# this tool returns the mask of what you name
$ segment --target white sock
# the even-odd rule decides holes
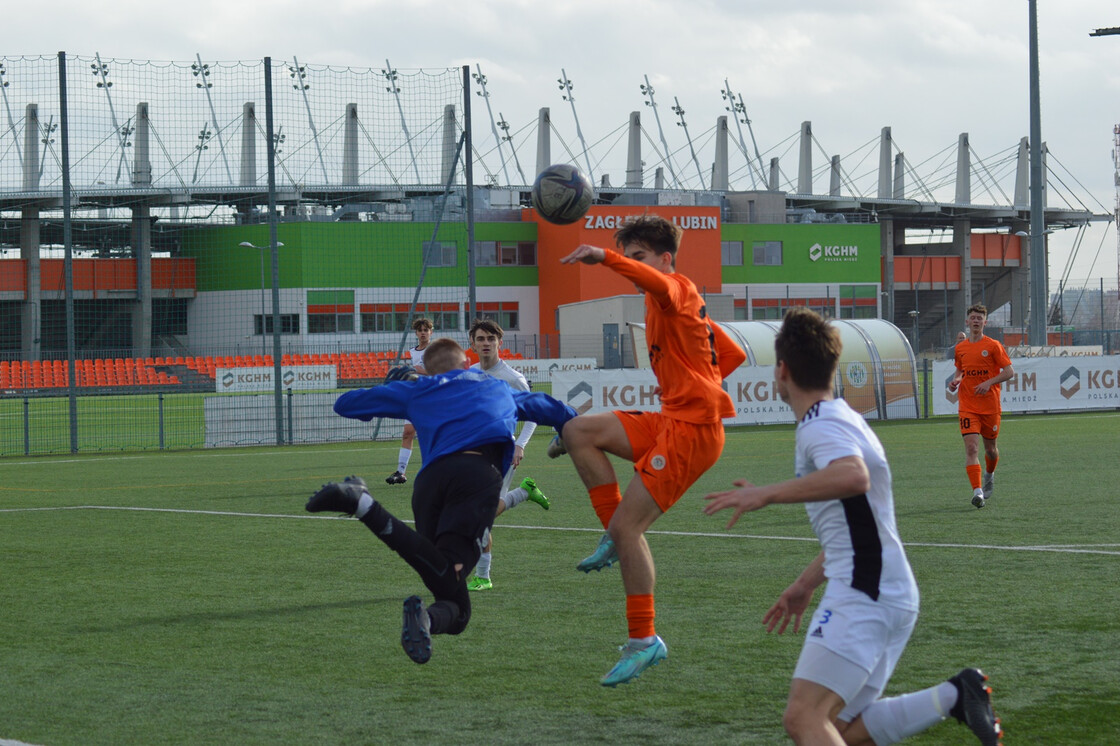
[[[359,499],[358,506],[354,513],[354,517],[360,519],[372,508],[374,501],[368,492],[363,492]]]
[[[865,727],[877,746],[888,746],[927,729],[943,720],[955,704],[958,696],[957,688],[947,681],[923,690],[877,701],[860,713]]]
[[[519,487],[506,493],[502,500],[505,504],[507,509],[515,507],[527,499],[529,493],[524,489]]]
[[[405,473],[412,453],[412,449],[401,448],[399,450],[397,471],[404,475]]]
[[[490,570],[492,559],[492,552],[482,552],[475,569],[475,573],[476,577],[489,579]]]

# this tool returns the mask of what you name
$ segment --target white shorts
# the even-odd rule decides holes
[[[884,605],[870,600],[829,598],[827,592],[808,626],[805,641],[793,677],[819,684],[834,692],[844,700],[845,706],[837,718],[849,722],[881,696],[910,637],[917,618],[918,612]]]

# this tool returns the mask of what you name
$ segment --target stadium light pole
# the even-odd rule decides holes
[[[1030,150],[1029,177],[1030,209],[1030,266],[1029,270],[1030,292],[1030,325],[1029,344],[1037,346],[1045,346],[1047,340],[1046,319],[1048,296],[1048,277],[1044,208],[1042,201],[1044,172],[1042,166],[1041,141],[1038,32],[1037,11],[1037,0],[1029,0],[1029,107],[1030,129],[1029,146]]]
[[[260,262],[260,288],[261,310],[261,325],[262,357],[266,354],[266,346],[267,329],[265,303],[265,288],[264,281],[265,277],[264,268],[264,251],[270,247],[253,245],[253,243],[247,241],[239,243],[239,246],[258,250]],[[276,248],[285,246],[282,242],[276,242]]]

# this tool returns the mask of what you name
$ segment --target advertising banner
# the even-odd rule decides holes
[[[628,370],[597,370],[557,372],[552,379],[552,396],[572,406],[580,414],[622,410],[657,411],[660,407],[660,400],[656,394],[657,382],[652,370]],[[725,381],[725,387],[732,399],[736,412],[735,417],[723,420],[727,424],[761,424],[794,423],[792,410],[780,400],[774,387],[772,366],[741,367]]]
[[[261,392],[274,390],[273,380],[274,368],[270,367],[215,368],[215,384],[217,393]],[[304,390],[320,390],[337,388],[337,374],[335,365],[302,365],[298,366],[282,366],[281,371],[281,384],[283,389]]]
[[[1001,385],[1001,402],[1003,412],[1031,412],[1120,408],[1120,356],[1095,356],[1072,358],[1012,358],[1015,377]],[[933,365],[933,414],[938,415],[956,415],[958,410],[956,393],[948,390],[948,382],[955,376],[955,367],[952,361],[935,361]]]
[[[583,371],[592,370],[597,367],[597,361],[593,358],[569,358],[565,359],[509,359],[505,361],[509,366],[522,373],[531,384],[547,383],[551,381],[554,374],[558,372],[571,371]]]

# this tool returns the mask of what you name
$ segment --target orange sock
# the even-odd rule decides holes
[[[985,456],[985,460],[986,470],[989,474],[994,472],[999,459],[998,456],[994,459],[991,459]]]
[[[604,528],[607,527],[622,499],[618,483],[609,483],[589,488],[589,494],[591,503]]]
[[[630,638],[637,639],[655,636],[654,617],[654,598],[652,594],[642,594],[640,595],[627,595],[626,600],[626,612]]]
[[[981,464],[971,464],[966,466],[966,470],[968,477],[973,489],[980,488],[982,480]]]

